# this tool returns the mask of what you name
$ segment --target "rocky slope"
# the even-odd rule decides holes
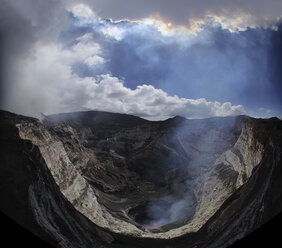
[[[216,247],[226,247],[257,228],[282,210],[282,181],[281,148],[282,124],[279,119],[255,119],[246,116],[189,120],[179,117],[157,122],[150,122],[134,116],[92,111],[45,116],[42,122],[36,119],[0,111],[1,139],[0,210],[40,237],[58,247],[160,247]]]

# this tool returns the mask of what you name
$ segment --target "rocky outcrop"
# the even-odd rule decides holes
[[[33,146],[37,146],[43,159],[51,173],[56,183],[59,187],[60,191],[64,196],[75,208],[78,211],[95,223],[104,228],[110,229],[116,232],[130,233],[134,234],[139,231],[135,226],[128,223],[125,223],[117,218],[113,218],[103,206],[98,203],[94,190],[84,177],[77,170],[70,160],[62,142],[57,139],[56,136],[52,136],[49,131],[45,129],[43,124],[34,122],[36,123],[20,123],[15,125],[19,131],[20,138],[31,141]]]
[[[1,155],[0,178],[0,197],[1,195],[0,207],[1,211],[39,237],[56,247],[105,247],[102,240],[98,234],[97,227],[84,216],[79,213],[68,200],[64,197],[50,172],[42,155],[38,147],[34,145],[31,141],[22,139],[19,135],[19,131],[15,124],[24,123],[39,125],[39,121],[35,119],[24,117],[1,111],[0,115],[1,119],[0,125],[1,129],[0,150]],[[21,237],[9,236],[20,241]]]
[[[279,119],[254,119],[246,116],[189,120],[179,117],[157,122],[150,122],[134,116],[92,111],[46,116],[42,123],[38,120],[1,111],[1,142],[5,147],[1,152],[1,174],[3,178],[0,185],[1,210],[39,236],[58,247],[100,247],[107,246],[154,247],[165,244],[174,247],[184,247],[188,244],[200,247],[224,247],[254,230],[282,209],[281,176],[281,146],[282,125]],[[17,204],[21,210],[17,212]]]

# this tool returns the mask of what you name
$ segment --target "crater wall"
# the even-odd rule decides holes
[[[276,193],[273,200],[271,194],[277,191],[281,174],[281,121],[277,119],[261,120],[244,116],[198,120],[188,120],[178,117],[158,122],[150,122],[137,117],[100,112],[83,112],[49,116],[42,122],[35,119],[16,115],[1,111],[1,129],[11,130],[14,136],[4,135],[2,141],[9,144],[15,141],[29,144],[30,148],[25,151],[37,167],[48,171],[51,180],[40,179],[45,187],[51,187],[73,209],[66,214],[67,219],[85,218],[79,226],[79,231],[85,228],[84,240],[76,247],[85,247],[93,241],[87,233],[92,233],[102,245],[110,246],[118,242],[144,246],[165,243],[180,247],[186,243],[197,243],[199,247],[216,244],[224,244],[223,240],[234,241],[259,226],[282,209],[281,194]],[[35,184],[30,184],[25,193],[33,219],[42,229],[46,228],[47,234],[42,231],[38,234],[46,239],[61,240],[57,247],[67,247],[69,236],[57,230],[65,220],[62,213],[59,222],[53,219],[52,214],[56,215],[63,210],[58,206],[54,207],[52,193],[46,200],[50,206],[48,215],[45,219],[46,208],[41,205],[39,192]],[[248,226],[242,227],[243,219],[234,220],[233,216],[241,212],[243,217],[249,215]],[[242,202],[252,192],[254,200]],[[17,151],[9,150],[12,156],[19,156]],[[259,179],[263,182],[264,188],[257,186]],[[266,179],[261,178],[260,173],[265,173]],[[266,199],[273,204],[265,203]],[[229,224],[227,216],[231,218]]]

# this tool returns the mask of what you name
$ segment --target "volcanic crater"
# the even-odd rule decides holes
[[[2,153],[6,166],[2,165],[2,185],[8,183],[7,175],[14,180],[16,167],[26,168],[21,174],[22,179],[14,182],[19,185],[23,180],[26,186],[25,198],[19,195],[17,187],[9,186],[10,199],[2,192],[1,196],[8,203],[1,206],[1,210],[43,238],[59,247],[90,247],[94,235],[102,247],[106,246],[113,247],[118,243],[120,247],[148,247],[167,242],[175,247],[184,247],[186,243],[199,247],[224,247],[223,244],[231,243],[255,229],[282,209],[281,194],[277,192],[281,176],[281,121],[276,118],[265,120],[244,116],[187,120],[179,116],[162,121],[150,121],[130,115],[93,111],[42,116],[42,120],[17,115],[1,110],[1,129],[6,130],[1,140],[8,148]],[[14,213],[12,208],[8,207],[9,204],[20,203],[22,213],[28,213],[40,230],[34,231],[35,227]],[[56,188],[45,195],[39,193],[43,186]],[[36,172],[32,180],[29,175],[32,166],[44,168]],[[10,167],[9,160],[11,156],[19,158]],[[75,224],[62,224],[67,218],[72,219]],[[84,239],[72,227],[83,231]],[[69,217],[57,212],[68,212]],[[258,183],[263,174],[265,181]],[[77,223],[80,218],[86,218],[81,223]],[[68,232],[62,231],[66,227],[70,228]],[[18,147],[17,151],[8,147]],[[273,191],[277,196],[272,199]],[[60,217],[54,218],[55,212]],[[62,202],[70,207],[65,208]],[[273,202],[277,205],[273,210]]]

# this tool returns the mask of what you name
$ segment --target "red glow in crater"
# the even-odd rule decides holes
[[[152,221],[151,223],[143,225],[144,228],[147,229],[155,229],[161,227],[159,226],[163,226],[158,222],[156,221]]]

